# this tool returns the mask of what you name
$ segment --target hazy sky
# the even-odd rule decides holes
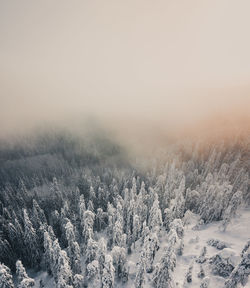
[[[247,122],[250,108],[250,0],[141,0],[83,0],[79,1],[49,0],[0,0],[0,128],[2,134],[51,121],[62,122],[75,116],[97,115],[101,121],[107,121],[115,127],[117,123],[123,123],[120,129],[143,123],[152,127],[180,127],[190,123],[196,123],[213,115],[229,117],[234,123],[234,117],[243,117]]]

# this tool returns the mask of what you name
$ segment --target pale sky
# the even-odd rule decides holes
[[[58,122],[77,116],[96,114],[101,120],[108,120],[115,123],[124,122],[143,121],[165,126],[184,125],[213,115],[248,116],[250,108],[250,0],[141,0],[83,0],[79,1],[49,0],[0,0],[0,128],[3,133],[53,121]]]

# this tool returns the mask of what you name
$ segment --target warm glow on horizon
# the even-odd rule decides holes
[[[249,130],[250,120],[250,40],[249,36],[250,22],[250,2],[245,0],[197,1],[154,1],[150,0],[142,1],[102,1],[98,0],[84,1],[8,1],[0,0],[0,135],[16,131],[24,131],[37,125],[45,125],[51,123],[62,124],[75,118],[94,117],[118,131],[122,129],[125,135],[141,131],[161,133],[178,129],[179,133],[208,122],[212,119],[212,124],[218,119],[217,124],[229,131],[233,126]]]

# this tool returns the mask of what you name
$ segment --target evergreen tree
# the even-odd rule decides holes
[[[100,274],[102,275],[103,270],[104,266],[106,251],[107,253],[107,248],[106,241],[103,239],[105,238],[101,238],[98,243],[98,250],[97,257],[99,264]]]
[[[86,249],[86,264],[87,264],[95,260],[96,260],[97,256],[98,248],[98,243],[92,239],[90,238],[88,241]]]
[[[175,192],[176,196],[174,200],[172,205],[173,217],[176,218],[181,218],[184,216],[185,202],[183,194],[184,194],[185,188],[185,178],[183,175],[183,177],[179,186],[179,187]]]
[[[52,274],[56,283],[58,282],[58,276],[59,264],[59,260],[61,249],[61,248],[58,242],[58,239],[57,239],[53,241],[52,246],[52,259],[51,268]]]
[[[225,287],[228,288],[234,288],[239,287],[236,285],[241,284],[242,286],[246,285],[248,278],[248,277],[250,274],[250,249],[249,246],[245,252],[243,252],[242,257],[240,262],[234,269],[230,275],[228,280],[225,283]]]
[[[16,256],[14,254],[10,244],[6,239],[4,240],[1,239],[1,236],[0,238],[0,249],[1,261],[2,261],[7,265],[9,265],[12,269],[13,265],[13,262]]]
[[[92,200],[89,200],[88,205],[88,210],[94,213],[94,208]]]
[[[34,280],[28,276],[25,269],[20,260],[19,259],[16,263],[16,267],[17,283],[17,288],[26,288],[33,287],[35,284]]]
[[[149,223],[148,225],[150,229],[150,230],[158,232],[160,228],[162,225],[162,216],[161,211],[159,207],[158,195],[156,193],[155,196],[155,200],[154,200],[152,208],[150,210],[149,218],[148,223]]]
[[[73,226],[70,221],[66,224],[65,230],[66,228],[66,237],[68,242],[68,246],[67,250],[69,257],[73,273],[76,274],[81,274],[80,255],[80,248],[77,242],[76,242],[74,230]]]
[[[144,242],[143,249],[145,253],[146,263],[146,269],[147,273],[151,273],[153,270],[153,261],[155,257],[155,254],[159,247],[159,243],[158,238],[156,233],[151,233],[146,237]]]
[[[101,287],[104,288],[113,288],[114,286],[114,278],[115,270],[112,263],[113,263],[113,260],[111,256],[110,255],[106,255],[105,258],[104,267],[102,277],[102,283]]]
[[[47,224],[47,221],[44,212],[40,207],[36,200],[34,199],[33,199],[32,216],[32,222],[34,226],[35,229],[37,229],[43,224]]]
[[[53,181],[50,188],[51,192],[51,195],[53,207],[57,208],[55,209],[59,211],[61,210],[59,210],[62,206],[62,200],[63,198],[62,193],[59,187],[58,182],[56,177],[53,177]]]
[[[141,221],[139,216],[135,214],[133,220],[133,236],[134,247],[135,249],[135,244],[136,240],[140,237],[139,236],[141,229]]]
[[[168,244],[169,242],[171,246],[175,246],[178,240],[178,237],[175,229],[171,229],[168,234]]]
[[[52,273],[53,265],[53,250],[52,248],[53,242],[48,232],[46,230],[44,233],[44,255],[45,265],[46,269],[49,274]]]
[[[249,239],[242,250],[241,255],[242,258],[243,256],[248,249],[249,249],[250,245],[250,241]]]
[[[167,248],[166,248],[162,257],[159,265],[155,272],[153,277],[154,285],[157,288],[170,288],[175,287],[175,284],[173,278],[173,272],[176,265],[176,257],[174,251],[174,247],[170,243]]]
[[[39,247],[37,240],[37,236],[32,224],[27,213],[26,209],[23,210],[24,222],[24,243],[26,247],[28,255],[30,255],[29,262],[30,266],[32,267],[36,267],[36,266],[39,262],[40,258],[40,254]]]
[[[86,270],[86,274],[88,282],[88,287],[100,287],[99,266],[99,264],[97,260],[94,260],[88,264]]]
[[[144,221],[143,224],[142,231],[141,236],[142,234],[141,239],[141,246],[143,246],[145,240],[148,235],[149,235],[150,231],[147,225],[146,226],[146,221]]]
[[[3,288],[14,288],[14,285],[12,276],[11,272],[9,268],[3,264],[0,263],[0,287]]]
[[[163,224],[165,227],[168,232],[170,229],[170,224],[173,220],[173,213],[171,209],[170,208],[166,208],[164,211],[164,220]]]
[[[146,267],[145,263],[146,261],[145,253],[142,249],[140,260],[139,264],[138,262],[138,267],[135,280],[135,288],[143,288],[145,281]]]
[[[114,235],[113,228],[114,230],[115,219],[116,221],[115,216],[115,209],[112,204],[108,203],[108,211],[107,209],[108,217],[108,226],[107,230],[108,242],[108,247],[111,248],[113,244]]]
[[[84,228],[84,212],[86,211],[86,207],[84,198],[83,193],[81,196],[80,194],[79,207],[79,215],[81,227],[82,231]]]
[[[242,193],[241,191],[237,191],[233,196],[227,208],[224,213],[223,217],[222,226],[224,231],[225,231],[228,225],[231,221],[231,220],[236,214],[236,212],[238,208],[242,202]]]
[[[174,219],[172,223],[170,225],[170,230],[173,229],[175,230],[179,239],[183,239],[184,235],[184,228],[181,220],[179,219]]]
[[[83,276],[79,274],[75,274],[73,280],[73,287],[76,288],[84,288],[84,278]]]
[[[88,210],[86,210],[83,215],[83,237],[85,246],[87,244],[89,239],[93,238],[93,227],[94,223],[95,215],[92,211]]]
[[[147,220],[148,209],[146,205],[145,204],[147,197],[145,189],[145,185],[142,181],[141,188],[137,197],[135,204],[135,214],[139,216],[140,220],[140,224],[141,226],[143,222]]]
[[[104,213],[102,208],[98,208],[97,211],[96,217],[97,227],[97,231],[101,231],[103,229],[105,221],[104,223]]]
[[[123,232],[123,229],[121,221],[117,220],[114,225],[113,228],[113,239],[112,241],[113,245],[118,246],[122,245],[121,244]]]
[[[126,256],[126,252],[125,248],[120,248],[122,247],[115,246],[112,250],[111,255],[112,253],[113,263],[113,264],[115,268],[115,272],[117,277],[124,280],[125,279],[127,278],[127,274],[126,261],[127,261]]]
[[[68,259],[67,254],[65,251],[61,250],[59,253],[59,255],[57,265],[57,288],[62,288],[66,287],[68,288],[70,287],[74,288],[71,285],[73,280],[72,273],[69,263],[69,257]]]
[[[24,234],[21,226],[18,220],[15,217],[14,224],[10,223],[8,223],[8,238],[9,238],[11,243],[10,243],[13,248],[15,253],[17,256],[18,257],[26,260],[27,257],[25,251],[24,238]]]

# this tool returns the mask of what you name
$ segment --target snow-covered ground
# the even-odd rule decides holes
[[[230,260],[235,263],[240,260],[240,254],[245,244],[250,238],[250,209],[244,209],[233,219],[225,233],[220,228],[221,222],[214,222],[206,225],[202,225],[199,230],[192,229],[198,222],[199,217],[193,214],[193,216],[189,225],[185,226],[184,243],[184,250],[182,256],[177,256],[177,264],[174,273],[174,277],[177,287],[188,287],[193,288],[200,287],[201,280],[197,275],[200,270],[200,264],[195,261],[199,256],[203,247],[206,246],[207,250],[206,256],[207,260],[202,264],[205,271],[205,275],[210,277],[210,282],[209,287],[214,288],[219,288],[224,286],[225,277],[217,276],[212,274],[208,259],[219,253],[226,257],[229,256]],[[135,247],[132,247],[132,254],[128,256],[129,278],[128,282],[126,284],[116,283],[116,287],[124,287],[128,288],[133,286],[134,281],[137,269],[137,264],[140,258],[141,246],[140,240],[138,240]],[[55,286],[54,282],[52,278],[48,276],[46,272],[41,272],[36,274],[36,276],[32,275],[35,279],[36,285],[35,287],[40,287],[39,285],[40,279],[42,279],[45,287],[50,288]],[[156,264],[160,259],[167,244],[167,233],[162,231],[159,239],[160,241],[160,248],[157,252],[155,257],[154,264]],[[208,239],[216,239],[226,243],[227,247],[222,250],[220,250],[207,244]],[[183,286],[187,269],[193,261],[192,282]],[[146,277],[145,287],[152,287],[152,282],[151,280],[153,273],[149,273]],[[246,288],[250,288],[250,280],[249,280],[245,287]]]
[[[177,258],[177,264],[174,273],[176,282],[180,282],[179,287],[182,287],[185,275],[189,266],[194,258],[199,256],[202,248],[205,246],[207,247],[207,259],[221,252],[219,250],[206,244],[209,239],[217,239],[226,243],[230,249],[234,252],[236,256],[240,256],[241,251],[246,243],[250,238],[250,209],[247,210],[241,210],[239,214],[228,227],[227,232],[222,232],[220,228],[221,222],[214,222],[204,226],[198,231],[193,230],[194,223],[185,228],[184,243],[184,249],[183,256]],[[206,275],[210,277],[210,288],[219,288],[224,286],[225,279],[223,277],[212,275],[207,261],[203,264]],[[194,261],[193,272],[193,281],[189,285],[189,287],[199,287],[201,280],[197,276],[199,271],[200,265]],[[245,287],[250,287],[250,282],[249,280]]]
[[[184,279],[189,266],[193,262],[192,283],[186,285],[189,287],[200,287],[201,279],[197,277],[197,275],[200,269],[200,264],[195,262],[195,258],[199,256],[202,249],[205,245],[207,248],[206,258],[208,259],[219,253],[231,253],[235,255],[234,259],[231,261],[237,261],[244,246],[250,238],[250,209],[245,209],[240,211],[238,215],[227,228],[226,232],[221,231],[220,226],[222,222],[215,222],[202,226],[200,230],[193,230],[193,227],[198,223],[199,216],[194,215],[190,225],[185,226],[184,243],[184,250],[182,256],[177,256],[177,264],[174,273],[174,277],[177,287],[183,287]],[[208,260],[203,265],[206,276],[210,276],[210,283],[209,287],[214,288],[219,288],[224,286],[225,278],[213,275],[210,270]],[[130,268],[130,278],[134,278],[136,271],[136,264],[140,258],[140,246],[137,242],[137,248],[129,258]],[[159,261],[167,244],[166,240],[167,234],[163,232],[160,238],[160,248],[157,252],[154,262],[155,265]],[[222,250],[217,249],[208,245],[207,242],[210,239],[216,239],[225,242],[228,247]],[[147,274],[148,278],[147,285],[144,287],[152,287],[150,280],[153,274]],[[129,281],[125,287],[133,287],[132,281]],[[246,288],[250,288],[250,278],[245,287]]]

